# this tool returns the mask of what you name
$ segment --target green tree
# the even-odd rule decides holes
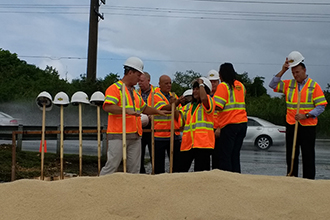
[[[191,88],[191,82],[195,79],[201,77],[201,74],[192,70],[186,70],[186,72],[185,73],[181,72],[176,72],[174,75],[174,79],[172,83],[172,91],[176,93],[179,97],[180,96],[188,89]]]
[[[257,77],[254,78],[253,82],[250,86],[248,91],[251,97],[259,97],[268,93],[267,92],[266,88],[263,86],[264,80],[266,78],[257,76]]]

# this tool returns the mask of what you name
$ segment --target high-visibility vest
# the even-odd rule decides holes
[[[159,87],[155,87],[151,85],[150,84],[151,88],[150,93],[149,93],[147,101],[147,105],[153,107],[152,104],[152,93],[154,93],[154,94],[160,91],[160,88]],[[138,90],[140,91],[138,91],[141,96],[141,89]]]
[[[193,103],[189,103],[181,109],[183,113],[185,120],[186,118],[183,133],[181,145],[181,151],[187,151],[193,148],[214,149],[215,142],[214,129],[213,131],[214,116],[215,106],[214,101],[212,97],[208,96],[209,104],[210,105],[209,109],[206,109],[203,104],[199,103],[194,112],[192,114]]]
[[[215,110],[214,113],[214,129],[218,129],[216,128],[220,127],[220,121],[221,119],[219,115],[219,111]]]
[[[219,111],[215,110],[214,113],[214,129],[217,129],[218,128],[220,124],[219,123],[220,118],[219,115]],[[213,93],[213,97],[212,95],[209,95],[213,98],[214,94]]]
[[[326,105],[327,103],[326,99],[321,88],[318,83],[313,80],[309,78],[301,90],[301,95],[299,113],[304,114],[308,113],[316,107],[314,106],[322,105]],[[288,124],[295,124],[295,116],[297,112],[298,92],[299,94],[297,81],[293,79],[289,80],[284,80],[279,82],[277,86],[274,90],[276,92],[284,93],[286,97],[287,112],[286,116],[286,120]],[[304,126],[316,126],[318,121],[317,117],[311,117],[303,120],[299,120],[299,123]]]
[[[159,129],[171,129],[171,114],[167,114],[166,116],[159,115],[155,115],[154,118],[154,128],[155,130]],[[154,96],[155,108],[159,110],[163,107],[170,104],[170,103],[160,90],[159,92],[158,91]],[[171,135],[170,131],[155,131],[154,136],[154,137],[161,138],[169,138]],[[174,128],[176,129],[180,129],[181,123],[181,119],[180,116],[178,120],[174,120]],[[179,131],[178,131],[174,133],[177,135],[181,135]],[[170,91],[170,96],[172,96],[172,94]],[[178,98],[177,94],[176,96],[175,94],[176,98]]]
[[[218,119],[219,128],[223,128],[225,126],[229,124],[237,124],[247,122],[247,115],[245,105],[245,95],[246,91],[243,84],[236,79],[234,82],[234,87],[225,82],[219,84],[215,93],[214,98],[215,104],[222,109],[218,114],[219,120]]]
[[[122,88],[123,82],[119,81],[109,86],[105,93],[105,98],[103,106],[103,109],[106,104],[114,104],[122,108]],[[125,90],[126,104],[125,108],[130,109],[140,114],[143,109],[144,109],[146,105],[141,96],[133,89],[133,100],[126,86]],[[122,125],[122,114],[116,114],[108,113],[108,120],[107,133],[112,134],[122,134],[123,130]],[[126,134],[134,133],[138,133],[141,137],[142,133],[142,128],[141,117],[137,117],[133,115],[126,114]]]

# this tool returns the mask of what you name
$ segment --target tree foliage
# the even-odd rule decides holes
[[[13,54],[6,50],[0,49],[0,102],[6,102],[16,100],[34,99],[41,91],[46,91],[53,95],[54,95],[61,91],[65,91],[70,97],[77,91],[84,91],[90,96],[96,91],[100,91],[104,92],[109,85],[119,80],[119,75],[110,73],[103,79],[98,79],[93,82],[88,80],[84,74],[80,75],[80,79],[74,79],[70,84],[67,80],[61,79],[59,73],[55,68],[48,66],[43,70],[34,65],[28,64],[17,57],[17,54]]]
[[[172,84],[172,91],[176,93],[179,96],[181,96],[186,90],[191,88],[191,82],[195,79],[201,77],[201,74],[192,70],[186,70],[186,72],[185,73],[181,72],[177,72],[174,74],[174,78]]]
[[[93,82],[88,80],[85,74],[81,74],[80,78],[74,79],[71,83],[66,80],[60,78],[58,71],[52,67],[48,66],[43,70],[18,58],[17,54],[13,54],[6,50],[0,49],[0,103],[4,102],[26,100],[34,100],[37,95],[42,91],[46,91],[53,95],[61,91],[65,91],[70,97],[77,91],[84,91],[89,97],[96,91],[100,91],[104,92],[110,85],[119,80],[119,74],[108,73],[103,79],[99,78]],[[246,102],[246,107],[248,115],[259,117],[280,125],[285,125],[286,106],[284,97],[271,97],[267,94],[266,89],[263,85],[265,77],[258,76],[251,80],[248,76],[248,72],[236,76],[244,85],[247,91]],[[201,74],[192,70],[187,70],[186,72],[175,72],[172,87],[172,91],[181,96],[185,90],[191,88],[191,82],[195,79],[201,77]],[[326,137],[330,136],[330,130],[329,126],[330,120],[330,108],[328,104],[325,112],[319,116],[319,122],[317,128],[317,132],[319,136]],[[330,103],[330,85],[329,83],[324,93],[327,100]]]

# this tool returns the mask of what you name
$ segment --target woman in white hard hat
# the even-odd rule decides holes
[[[185,122],[181,145],[181,172],[188,172],[193,160],[194,160],[194,171],[199,171],[210,170],[210,156],[214,146],[215,140],[213,128],[214,114],[215,107],[213,99],[209,95],[212,88],[211,83],[207,78],[202,77],[193,82],[193,98],[191,103],[189,103],[181,109]]]

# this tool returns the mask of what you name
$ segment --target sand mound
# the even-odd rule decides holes
[[[237,219],[328,219],[330,215],[329,205],[330,201],[330,182],[326,180],[319,180],[315,181],[291,177],[279,177],[247,175],[237,174],[215,170],[208,172],[176,174],[148,175],[139,175],[118,173],[101,177],[82,177],[50,182],[37,180],[21,180],[10,183],[0,184],[1,203],[0,207],[1,219],[23,219],[27,220],[48,219],[91,219],[153,219]]]

